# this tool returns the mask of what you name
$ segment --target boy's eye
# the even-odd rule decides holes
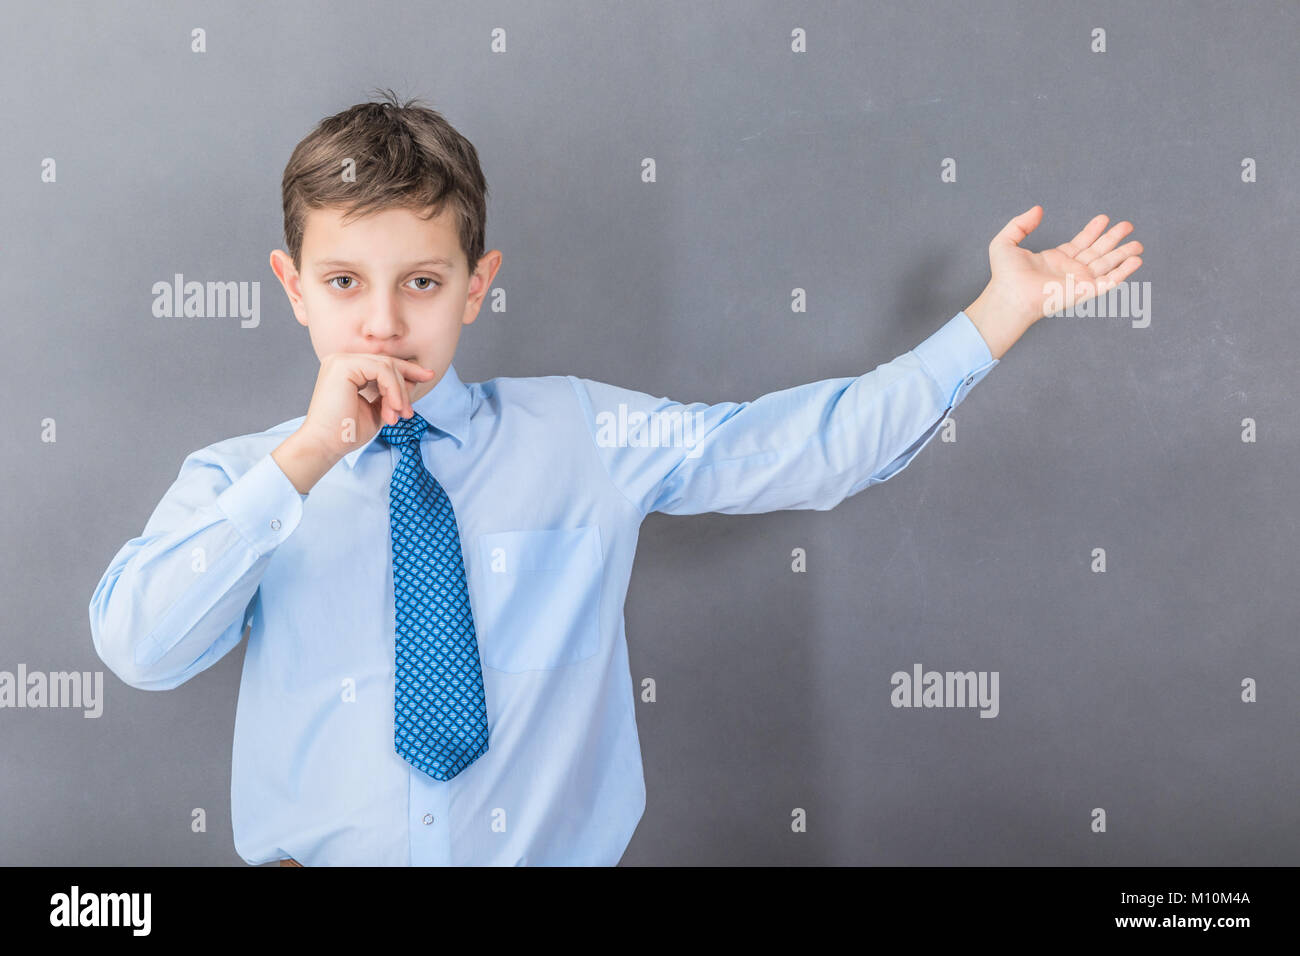
[[[341,291],[351,288],[355,280],[351,276],[339,275],[326,280],[329,285]],[[438,282],[430,277],[417,277],[409,281],[414,282],[428,283],[419,287],[419,291],[426,291],[433,286],[441,285]],[[335,282],[346,281],[350,285],[344,286],[334,285]]]

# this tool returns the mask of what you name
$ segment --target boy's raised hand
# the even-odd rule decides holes
[[[413,414],[410,399],[411,386],[426,382],[438,374],[411,361],[386,355],[338,352],[324,356],[306,417],[297,430],[271,454],[300,493],[305,494],[342,457],[370,440],[384,424],[392,424]]]
[[[409,396],[412,386],[426,382],[436,374],[412,361],[385,355],[339,352],[324,356],[306,417],[299,430],[314,438],[325,449],[341,457],[368,441],[384,424],[392,424],[413,414]]]
[[[1141,266],[1142,243],[1135,241],[1117,246],[1135,227],[1125,220],[1105,231],[1108,215],[1097,215],[1070,241],[1037,254],[1018,245],[1042,222],[1043,208],[1037,205],[1012,219],[990,242],[989,253],[992,278],[981,296],[965,311],[985,339],[994,358],[1000,358],[1029,327],[1045,315],[1105,293],[1126,279]]]

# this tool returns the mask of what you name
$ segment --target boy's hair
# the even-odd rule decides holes
[[[382,101],[361,103],[324,119],[296,146],[283,172],[282,187],[285,244],[296,269],[300,269],[305,220],[310,210],[328,206],[344,208],[346,222],[367,213],[395,207],[408,208],[427,219],[439,215],[448,203],[455,212],[461,246],[471,274],[485,250],[486,201],[488,190],[474,146],[437,112],[411,99],[402,105],[393,90],[381,90]],[[344,178],[345,160],[354,162],[355,182]]]

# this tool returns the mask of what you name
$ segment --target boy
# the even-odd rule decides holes
[[[990,245],[991,281],[977,300],[910,352],[859,377],[815,382],[741,403],[688,405],[569,375],[462,383],[452,364],[461,329],[475,320],[502,256],[484,249],[487,188],[473,147],[437,113],[388,96],[325,119],[293,152],[282,180],[286,250],[273,251],[270,262],[322,365],[305,416],[191,453],[143,531],[116,554],[90,600],[94,647],[109,668],[131,686],[154,691],[176,687],[226,655],[250,627],[237,708],[231,788],[234,846],[249,864],[330,865],[617,864],[643,814],[645,793],[622,611],[640,524],[647,514],[826,509],[904,469],[971,389],[1043,312],[1047,285],[1073,276],[1074,302],[1110,288],[1138,268],[1140,244],[1116,245],[1133,226],[1097,217],[1070,243],[1037,255],[1017,246],[1042,218],[1037,206],[1009,222]]]

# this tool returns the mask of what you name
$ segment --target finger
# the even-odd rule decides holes
[[[401,359],[394,359],[394,361],[407,379],[417,382],[425,381],[429,378],[437,374],[431,369],[426,368],[413,361]]]
[[[385,362],[379,372],[379,382],[386,400],[384,412],[386,421],[389,414],[393,415],[395,419],[387,424],[395,424],[398,419],[407,417],[407,402],[401,378],[391,364]]]
[[[1076,256],[1077,260],[1088,265],[1101,256],[1112,251],[1121,239],[1132,231],[1134,227],[1130,222],[1124,221],[1114,226]]]
[[[1112,288],[1122,282],[1142,265],[1142,259],[1138,256],[1131,256],[1110,272],[1098,279],[1098,284],[1104,289]]]
[[[405,413],[409,405],[404,389],[404,382],[395,369],[396,363],[406,361],[387,356],[354,354],[360,369],[359,373],[367,381],[373,381],[378,386],[379,394],[372,397],[366,394],[364,389],[361,393],[372,405],[377,398],[383,398],[380,409],[380,418],[387,424],[395,424],[399,418],[410,416]],[[389,421],[389,411],[394,415],[393,420]]]
[[[990,245],[1007,245],[1018,246],[1041,222],[1043,211],[1041,205],[1036,205],[1025,212],[1011,219],[993,239]]]
[[[346,378],[357,387],[358,395],[368,403],[373,404],[380,394],[376,381],[374,370],[367,356],[353,355],[342,356],[346,361]]]
[[[1108,273],[1130,256],[1134,256],[1144,251],[1141,242],[1133,241],[1099,258],[1087,263],[1094,275],[1101,276]]]
[[[410,398],[411,386],[398,364],[398,360],[394,359],[393,366],[394,378],[399,390],[401,402],[402,418],[410,418],[414,413]]]
[[[401,417],[408,418],[414,414],[410,398],[411,386],[402,369],[398,363],[403,360],[393,359],[392,364],[394,379],[399,390],[401,403],[399,407],[402,411]]]
[[[1077,256],[1082,250],[1090,247],[1104,229],[1109,217],[1100,213],[1095,217],[1069,242],[1056,247],[1061,251],[1073,258]]]

